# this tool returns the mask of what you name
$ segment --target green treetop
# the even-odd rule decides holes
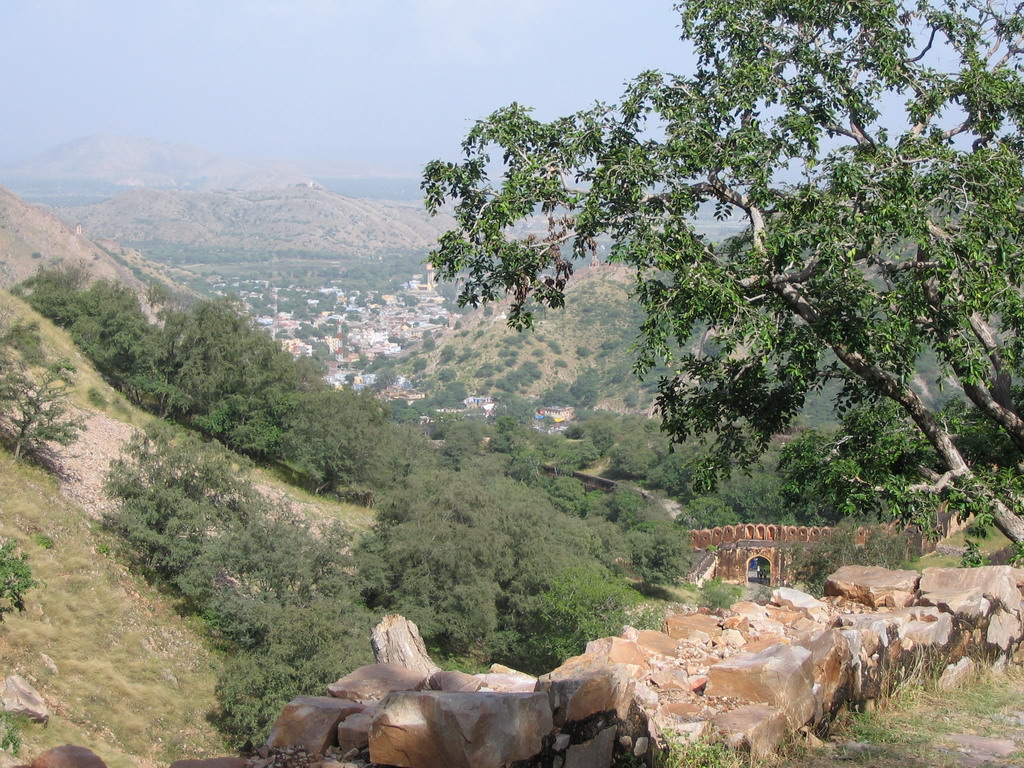
[[[664,361],[675,374],[661,380],[658,402],[666,429],[678,440],[697,433],[714,436],[710,477],[755,458],[798,415],[808,396],[830,381],[840,382],[839,410],[889,401],[927,449],[912,472],[887,473],[874,489],[896,510],[932,508],[938,495],[963,512],[986,513],[1017,543],[1024,542],[1024,520],[1017,514],[1024,491],[1016,468],[1024,451],[1024,426],[1012,386],[1022,367],[1024,195],[1023,3],[968,0],[857,0],[699,0],[679,5],[683,39],[695,53],[695,70],[683,77],[646,71],[628,85],[621,101],[544,123],[516,103],[477,123],[464,140],[462,161],[429,163],[423,185],[431,211],[452,200],[458,227],[444,235],[431,259],[441,280],[463,279],[460,301],[474,305],[510,294],[512,326],[529,327],[531,305],[561,306],[574,261],[589,256],[601,235],[614,239],[610,259],[636,269],[635,296],[647,314],[638,339],[638,372]],[[959,446],[954,424],[910,386],[923,354],[934,354],[943,380],[958,388],[990,430],[1014,447],[1010,463],[978,460]],[[717,245],[696,233],[693,223],[711,205],[717,216],[741,221],[741,233]],[[538,215],[547,220],[547,233],[519,236],[515,224]]]

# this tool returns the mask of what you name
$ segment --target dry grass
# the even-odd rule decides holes
[[[27,554],[35,578],[42,584],[28,593],[28,609],[0,623],[0,674],[19,673],[30,679],[46,699],[52,715],[48,727],[30,725],[23,731],[23,756],[30,757],[46,748],[69,742],[84,745],[99,753],[112,768],[161,763],[182,757],[216,754],[225,748],[205,717],[215,706],[213,688],[218,664],[193,627],[176,613],[172,603],[153,594],[152,590],[105,554],[114,543],[60,494],[53,479],[35,467],[15,463],[8,454],[0,452],[0,537],[13,538]],[[44,549],[35,538],[40,533],[52,539],[52,546]],[[56,663],[56,675],[47,667],[43,653]]]
[[[949,767],[961,765],[961,754],[949,738],[951,734],[967,734],[1004,739],[1022,736],[1021,725],[1017,716],[1024,714],[1024,672],[1017,667],[1004,674],[984,674],[969,684],[950,692],[937,691],[932,681],[905,684],[875,712],[858,714],[845,713],[837,724],[830,744],[819,748],[794,748],[775,764],[797,768],[838,768],[862,765],[884,768]],[[1012,764],[1019,764],[1024,754],[1020,750],[1007,760]]]

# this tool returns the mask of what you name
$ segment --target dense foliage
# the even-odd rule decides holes
[[[107,481],[108,492],[123,503],[106,519],[109,526],[123,537],[128,556],[146,573],[180,593],[232,653],[217,686],[222,708],[218,724],[241,743],[264,732],[286,702],[298,694],[320,695],[323,685],[341,672],[371,661],[367,640],[372,616],[359,602],[348,556],[349,534],[338,524],[321,523],[316,526],[265,498],[253,487],[243,460],[213,443],[160,424],[133,438],[122,459],[113,465]]]
[[[961,513],[988,514],[1013,541],[1024,542],[1024,482],[1016,468],[1024,451],[1024,426],[1011,383],[1022,375],[1024,199],[1024,5],[944,0],[821,3],[814,0],[700,0],[679,5],[683,37],[697,58],[693,75],[641,74],[620,100],[545,124],[514,103],[477,124],[466,137],[462,162],[432,162],[423,183],[432,210],[454,201],[458,229],[445,234],[432,258],[441,279],[463,279],[462,301],[475,305],[510,293],[512,325],[530,326],[530,302],[561,307],[574,260],[588,258],[599,235],[614,238],[610,259],[635,269],[637,301],[647,314],[639,335],[639,370],[664,361],[675,373],[662,379],[658,401],[666,430],[679,439],[703,433],[715,438],[705,469],[709,480],[758,457],[823,387],[838,385],[835,408],[891,402],[897,410],[882,444],[864,444],[866,452],[890,450],[892,437],[906,436],[908,457],[923,440],[927,453],[912,473],[891,472],[875,491],[890,513],[935,509],[939,498]],[[973,460],[946,414],[939,413],[912,384],[917,362],[933,358],[941,381],[957,389],[986,430],[1011,448],[1005,463]],[[743,225],[742,233],[716,245],[697,234],[691,224],[705,205]],[[522,236],[515,224],[540,212],[548,221],[547,233]]]

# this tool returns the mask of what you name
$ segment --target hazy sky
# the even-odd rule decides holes
[[[5,119],[0,122],[0,161],[20,161],[71,138],[96,134],[135,136],[190,143],[237,156],[253,158],[325,157],[354,159],[414,172],[433,156],[451,157],[472,121],[513,100],[536,107],[538,116],[550,118],[620,94],[624,82],[647,67],[680,72],[690,69],[670,0],[229,0],[0,0],[0,65]]]

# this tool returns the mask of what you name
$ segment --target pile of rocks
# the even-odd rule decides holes
[[[972,569],[927,569],[922,573],[849,565],[830,576],[822,601],[791,588],[776,589],[768,606],[744,601],[717,615],[701,612],[668,616],[660,632],[626,627],[620,636],[592,640],[584,652],[539,678],[496,665],[485,675],[439,670],[428,657],[414,625],[398,616],[387,617],[375,631],[372,643],[379,663],[361,668],[327,686],[326,696],[300,696],[285,706],[266,743],[244,768],[360,768],[369,764],[407,768],[500,768],[504,767],[605,768],[627,760],[650,765],[670,740],[719,739],[761,757],[795,734],[824,734],[840,707],[869,708],[890,680],[914,671],[941,671],[940,686],[951,689],[972,675],[978,662],[998,666],[1021,659],[1023,571],[1001,566]],[[189,761],[173,768],[242,768],[241,764]]]
[[[582,654],[538,678],[498,666],[483,675],[439,671],[419,652],[401,654],[408,666],[385,662],[360,668],[327,687],[327,697],[298,697],[285,708],[272,731],[264,756],[252,762],[251,768],[284,768],[286,751],[298,749],[354,766],[371,764],[421,768],[498,768],[515,764],[581,768],[606,768],[624,753],[647,763],[670,739],[722,738],[735,747],[764,756],[792,733],[823,733],[840,706],[867,707],[882,694],[887,679],[910,669],[943,667],[942,686],[954,686],[970,675],[975,658],[999,665],[1011,659],[1023,637],[1021,588],[1024,572],[1004,566],[970,569],[927,569],[922,573],[850,565],[830,576],[823,601],[789,588],[776,589],[768,606],[742,601],[720,615],[700,612],[668,616],[660,632],[626,627],[620,636],[593,640]],[[404,622],[403,644],[416,646],[415,627]],[[403,626],[401,617],[387,618],[390,629]]]

